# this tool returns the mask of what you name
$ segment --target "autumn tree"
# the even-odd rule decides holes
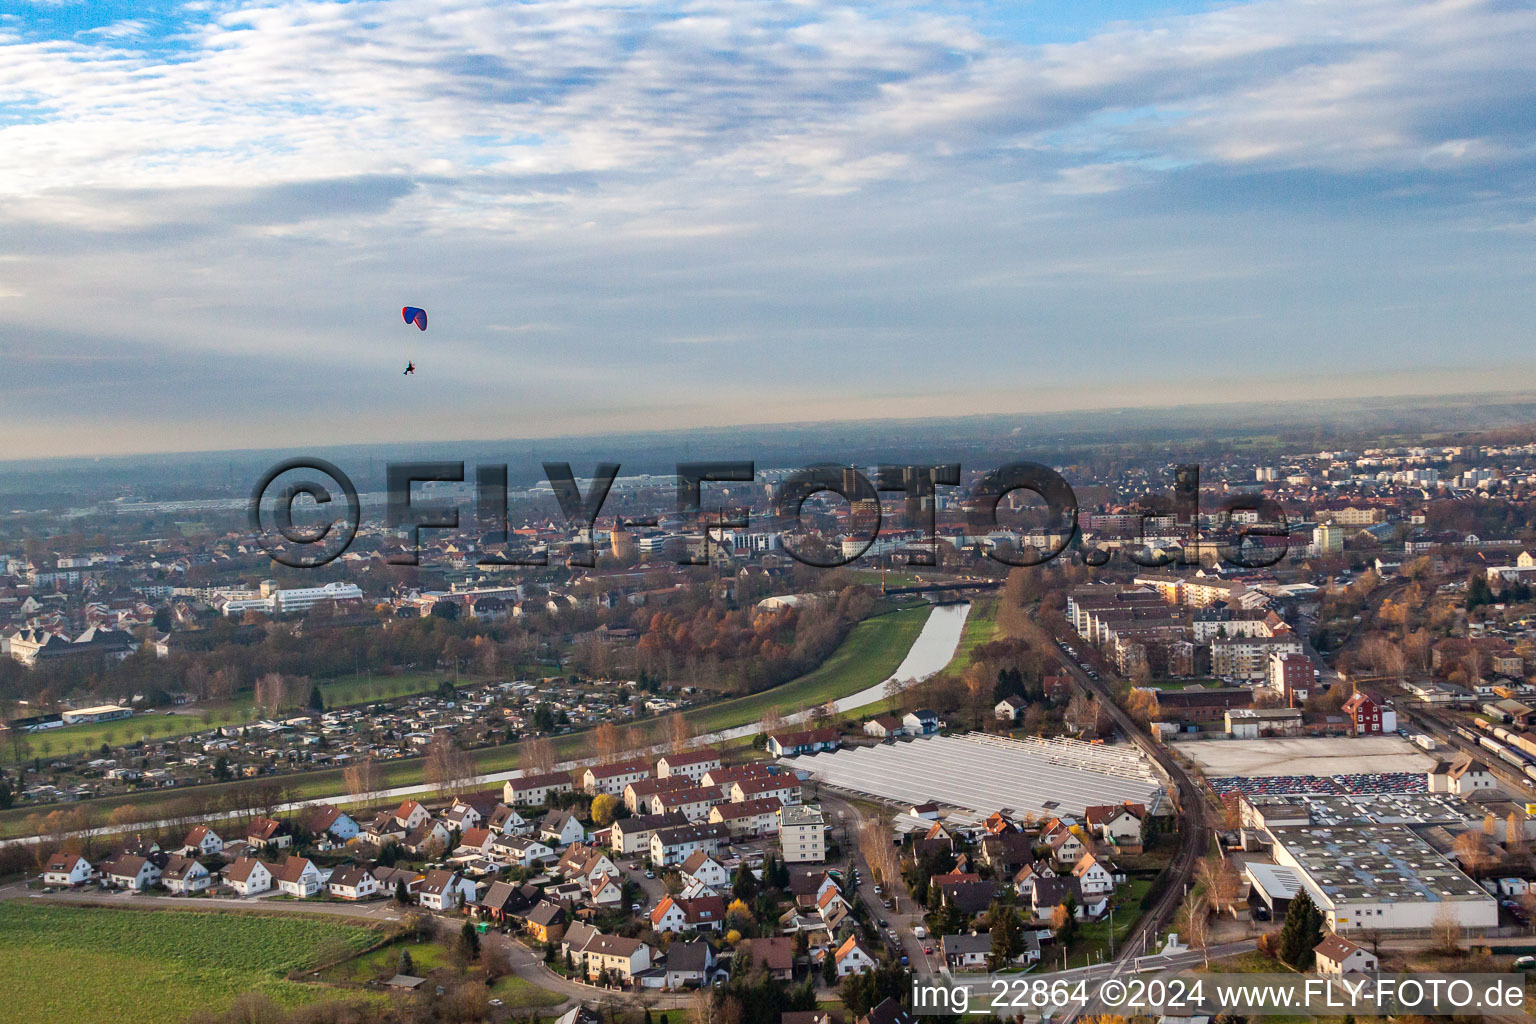
[[[617,818],[620,811],[623,807],[623,803],[617,796],[610,794],[600,794],[592,800],[590,811],[591,819],[600,827],[605,827],[612,824]]]
[[[1150,723],[1159,719],[1160,711],[1156,690],[1137,688],[1131,691],[1125,702],[1126,710],[1138,724],[1149,729]]]
[[[625,748],[625,741],[620,729],[612,722],[603,722],[594,730],[593,746],[601,763],[617,762]]]

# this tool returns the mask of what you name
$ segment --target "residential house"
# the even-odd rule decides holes
[[[694,779],[686,775],[679,774],[674,776],[645,778],[627,784],[624,790],[624,804],[632,814],[641,814],[648,813],[653,797],[661,793],[674,792],[698,788],[700,784]]]
[[[730,884],[731,874],[713,857],[701,850],[694,853],[683,862],[680,872],[685,882],[691,881],[710,888],[722,888]]]
[[[534,906],[540,895],[540,888],[529,883],[519,884],[506,881],[494,881],[472,909],[476,917],[490,920],[498,924],[504,924],[513,916]]]
[[[916,736],[930,735],[938,731],[941,724],[937,712],[931,709],[924,708],[912,711],[903,716],[902,723],[905,730],[910,734]]]
[[[614,763],[590,766],[583,771],[581,778],[584,791],[592,795],[607,794],[618,796],[622,795],[626,786],[632,782],[651,777],[652,771],[650,763],[639,758]]]
[[[638,939],[607,935],[599,933],[587,941],[581,950],[581,959],[588,980],[595,980],[604,975],[627,984],[633,980],[634,976],[650,967],[653,952],[650,946]]]
[[[98,871],[103,886],[143,892],[160,881],[161,869],[152,858],[128,853],[121,853],[103,862]]]
[[[306,898],[320,893],[324,885],[323,878],[314,863],[305,857],[290,855],[272,870],[272,878],[280,891],[299,898]]]
[[[790,937],[779,936],[773,937],[746,939],[742,945],[748,954],[754,970],[761,969],[776,980],[787,981],[792,980],[793,970],[793,941]]]
[[[358,824],[350,815],[333,805],[325,804],[312,809],[305,821],[306,828],[315,835],[328,835],[335,840],[344,843],[358,836],[362,830]]]
[[[193,857],[178,854],[170,856],[162,871],[161,882],[168,891],[181,895],[186,895],[207,890],[211,885],[211,874],[202,863]]]
[[[616,821],[610,829],[610,846],[617,855],[625,856],[649,850],[652,835],[658,829],[675,827],[688,824],[687,819],[679,813],[663,814],[646,814]]]
[[[712,748],[700,748],[694,750],[665,755],[656,761],[656,774],[661,777],[685,776],[696,781],[708,772],[722,767],[722,757],[719,750]]]
[[[535,838],[520,836],[504,836],[493,840],[490,853],[496,858],[523,868],[529,868],[540,862],[554,858],[555,852],[551,847]]]
[[[361,900],[370,898],[380,893],[379,883],[374,873],[368,867],[359,865],[347,865],[334,869],[327,882],[327,890],[329,895],[335,898],[350,900]]]
[[[251,896],[272,889],[272,875],[266,864],[253,857],[243,857],[236,860],[222,870],[223,880],[240,896]]]
[[[1383,718],[1381,705],[1365,692],[1356,692],[1341,705],[1340,711],[1350,719],[1355,735],[1380,735],[1383,731]]]
[[[397,824],[408,833],[418,828],[430,819],[431,815],[423,805],[416,801],[407,799],[394,811],[393,816]]]
[[[78,854],[59,852],[52,855],[45,865],[42,878],[44,884],[50,886],[75,886],[84,884],[96,876],[90,862]]]
[[[545,901],[538,903],[524,917],[527,933],[535,940],[546,944],[559,942],[566,933],[568,918],[566,910],[562,905]]]
[[[1379,970],[1378,958],[1363,947],[1337,934],[1330,933],[1314,948],[1316,969],[1318,974],[1340,976],[1353,973],[1373,974]]]
[[[250,848],[259,851],[286,849],[292,844],[293,838],[287,823],[267,817],[258,817],[252,821],[247,830],[246,841]]]
[[[401,841],[402,847],[409,853],[417,857],[433,857],[447,852],[452,836],[441,820],[429,819],[411,829]]]
[[[224,845],[223,841],[211,827],[199,825],[192,828],[185,837],[181,849],[184,854],[195,857],[217,856],[222,852]]]
[[[1009,696],[998,702],[994,707],[995,718],[1000,721],[1007,722],[1017,722],[1025,713],[1029,705],[1027,701],[1020,697],[1014,696]]]
[[[449,911],[476,901],[479,886],[472,880],[450,869],[434,869],[428,871],[417,892],[418,903],[431,910]]]
[[[574,786],[571,775],[567,772],[552,772],[518,776],[505,782],[503,789],[503,800],[507,805],[536,807],[546,804],[552,795],[574,792]]]
[[[724,825],[701,823],[658,829],[651,835],[650,858],[654,864],[665,867],[681,864],[696,852],[702,851],[712,856],[730,842],[730,832]]]
[[[663,967],[665,988],[678,989],[685,987],[707,987],[715,975],[716,958],[714,949],[708,941],[702,939],[688,942],[675,941],[667,945]]]
[[[391,811],[382,811],[364,829],[362,837],[365,841],[381,847],[390,843],[402,841],[406,834],[406,829],[400,825]]]
[[[597,848],[578,843],[571,846],[562,854],[556,865],[556,872],[564,878],[590,883],[600,877],[620,878],[620,872],[609,857]]]
[[[549,811],[540,822],[537,831],[540,839],[556,847],[561,847],[574,843],[582,842],[586,837],[586,831],[580,820],[568,811]]]
[[[838,948],[834,954],[837,975],[842,978],[851,974],[864,973],[874,969],[878,962],[861,944],[855,936],[850,935]]]
[[[777,798],[785,805],[798,805],[801,801],[801,789],[798,777],[792,774],[787,773],[782,775],[764,776],[738,780],[729,785],[729,794],[731,802],[740,803],[756,799]]]
[[[493,811],[487,823],[491,831],[502,834],[511,835],[518,835],[525,834],[531,827],[525,819],[519,814],[517,810],[505,804],[499,804]]]
[[[1077,879],[1081,893],[1088,898],[1114,893],[1115,885],[1113,873],[1090,852],[1085,851],[1074,865],[1071,872],[1072,877]]]
[[[1085,808],[1084,820],[1090,832],[1107,842],[1122,848],[1139,847],[1142,840],[1143,823],[1146,816],[1145,804],[1127,802],[1117,805],[1096,805]]]
[[[600,908],[621,906],[624,899],[624,891],[619,880],[612,876],[604,875],[597,875],[589,881],[585,897],[588,902]]]
[[[988,910],[998,894],[998,885],[990,880],[976,879],[941,882],[940,891],[942,905],[953,907],[965,918],[973,917]]]
[[[885,714],[869,719],[863,723],[863,731],[866,735],[881,739],[893,739],[905,734],[905,730],[900,720],[893,715]]]
[[[966,971],[985,970],[991,951],[991,935],[971,932],[964,934],[946,935],[941,938],[940,945],[946,964],[951,970]]]
[[[678,933],[705,930],[720,931],[726,915],[726,904],[721,896],[710,896],[690,898],[668,896],[662,898],[650,915],[651,926],[659,933],[673,932]]]
[[[783,802],[777,797],[767,797],[715,805],[710,811],[709,822],[725,825],[734,838],[747,838],[777,834],[778,829],[778,817]]]
[[[836,727],[824,727],[815,729],[789,732],[777,733],[769,737],[766,745],[769,753],[779,757],[813,754],[818,752],[836,750],[840,744],[840,736]]]
[[[651,813],[661,814],[675,811],[691,821],[706,820],[711,809],[725,799],[716,788],[695,787],[654,794],[647,809]]]

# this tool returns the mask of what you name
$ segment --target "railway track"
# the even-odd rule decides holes
[[[1054,653],[1062,668],[1099,701],[1118,729],[1158,766],[1177,791],[1181,842],[1170,863],[1166,883],[1153,906],[1138,920],[1114,958],[1114,963],[1129,962],[1140,951],[1150,951],[1152,938],[1173,920],[1184,897],[1187,883],[1191,882],[1200,861],[1209,847],[1212,831],[1209,806],[1199,787],[1168,750],[1154,740],[1114,700],[1113,695],[1102,680],[1094,680],[1059,649]]]

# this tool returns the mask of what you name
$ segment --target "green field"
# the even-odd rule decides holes
[[[945,671],[956,674],[962,673],[971,665],[972,651],[977,647],[998,638],[999,630],[996,619],[998,600],[994,598],[978,598],[972,602],[955,655]]]
[[[216,727],[248,724],[265,716],[252,705],[249,692],[227,700],[201,703],[167,714],[162,711],[136,715],[129,719],[72,726],[31,734],[26,739],[27,748],[21,760],[37,757],[66,756],[94,751],[104,743],[111,745],[184,737]],[[452,674],[415,672],[396,676],[347,676],[319,684],[327,707],[403,697],[434,690]],[[0,762],[15,763],[16,748],[8,741],[0,747]],[[308,701],[308,688],[293,696],[295,712]]]
[[[830,699],[851,695],[888,679],[901,664],[932,610],[927,604],[897,610],[865,620],[856,625],[842,645],[816,670],[782,685],[763,692],[710,705],[687,714],[698,733],[711,732],[760,720],[772,708],[786,714],[815,706]]]
[[[285,980],[288,972],[309,967],[329,957],[361,951],[379,939],[376,930],[318,917],[280,916],[68,907],[11,900],[0,905],[0,962],[7,995],[0,1007],[0,1024],[172,1024],[200,1012],[222,1012],[243,992],[261,992],[283,1006],[338,997],[337,989]]]
[[[899,667],[932,610],[924,604],[893,610],[862,621],[853,628],[842,645],[817,669],[789,682],[760,693],[689,710],[683,714],[700,734],[759,721],[771,707],[786,713],[811,707],[834,697],[850,695],[887,679]],[[101,821],[117,806],[131,804],[141,811],[140,821],[191,795],[204,796],[242,784],[229,783],[192,789],[134,792],[77,805],[14,808],[0,813],[0,838],[28,835],[27,817],[88,805]],[[331,769],[284,776],[283,785],[297,799],[324,798],[346,792],[342,770]],[[404,758],[380,763],[381,789],[421,784],[424,780],[424,759]],[[481,749],[473,752],[478,770],[484,775],[516,769],[518,749],[516,744]],[[554,738],[557,757],[572,760],[589,754],[590,734],[583,731]]]

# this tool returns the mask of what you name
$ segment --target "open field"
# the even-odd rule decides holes
[[[367,948],[378,939],[377,931],[322,918],[64,907],[13,900],[0,904],[0,954],[7,996],[0,1004],[0,1024],[32,1024],[44,1020],[60,1024],[173,1024],[198,1012],[224,1010],[243,992],[258,991],[287,1006],[340,996],[335,989],[285,980],[286,973]]]
[[[265,716],[251,704],[251,693],[243,692],[233,698],[138,714],[128,719],[79,725],[30,734],[26,738],[27,749],[21,760],[39,756],[68,756],[97,750],[103,743],[114,745],[141,740],[179,738],[219,726],[244,725]],[[434,690],[450,675],[440,671],[407,673],[396,676],[345,676],[319,684],[326,707],[361,703],[379,699],[403,697]],[[0,746],[0,761],[15,763],[16,748],[8,742]],[[294,698],[301,704],[307,702],[308,687]]]
[[[932,607],[926,604],[897,610],[864,620],[854,627],[842,645],[817,669],[780,686],[756,694],[718,703],[687,714],[697,733],[711,732],[759,721],[771,707],[787,715],[879,684],[897,670],[928,618]]]
[[[1402,737],[1393,735],[1351,738],[1301,737],[1266,738],[1251,740],[1180,742],[1173,749],[1199,764],[1208,776],[1229,776],[1332,775],[1388,771],[1397,772],[1423,771],[1434,765],[1436,759]]]

